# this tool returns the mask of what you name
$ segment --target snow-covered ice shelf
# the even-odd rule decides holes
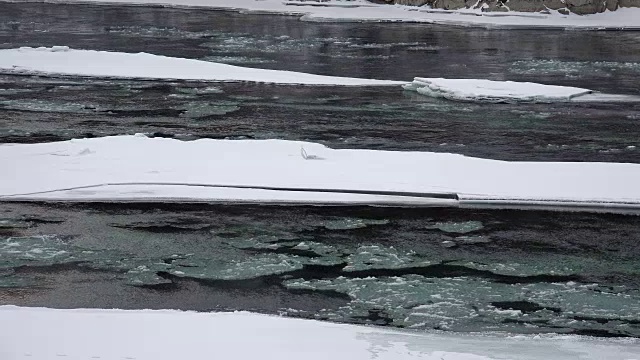
[[[621,8],[613,12],[608,11],[604,13],[580,16],[575,14],[565,15],[553,10],[549,14],[520,12],[482,12],[481,9],[443,10],[431,9],[427,7],[401,6],[394,6],[370,3],[363,0],[346,1],[342,0],[316,1],[250,0],[83,0],[40,0],[45,2],[64,3],[109,3],[141,5],[150,4],[159,4],[176,7],[201,7],[275,14],[287,14],[299,16],[305,21],[347,21],[408,22],[429,23],[462,26],[475,26],[489,28],[585,29],[594,30],[617,29],[635,30],[640,29],[640,8]],[[16,2],[27,0],[0,0]]]
[[[451,100],[474,101],[487,101],[491,102],[510,101],[547,102],[568,101],[580,96],[592,93],[591,90],[580,88],[539,84],[538,83],[503,81],[495,81],[480,79],[459,79],[425,78],[416,77],[412,83],[404,85],[403,89],[414,91],[427,96],[445,98]]]
[[[143,53],[126,53],[70,49],[64,45],[48,48],[32,48],[28,47],[0,50],[0,72],[101,77],[126,78],[194,80],[211,81],[236,81],[287,84],[357,86],[379,86],[404,84],[407,82],[325,76],[286,71],[247,68],[198,60],[168,57]]]
[[[377,328],[268,316],[243,312],[229,313],[201,313],[166,310],[62,310],[0,306],[0,322],[6,326],[0,327],[0,357],[4,360],[50,360],[62,358],[72,360],[101,359],[128,359],[145,360],[188,359],[193,360],[218,358],[231,359],[309,359],[338,359],[361,360],[365,359],[482,360],[502,359],[539,360],[614,360],[637,359],[640,355],[640,343],[635,340],[615,340],[573,336],[514,336],[404,332]]]
[[[0,168],[4,169],[0,183],[0,200],[169,201],[232,201],[326,203],[382,203],[455,206],[459,203],[638,207],[640,203],[640,165],[616,163],[506,162],[443,153],[360,150],[334,150],[319,144],[279,140],[219,140],[203,139],[189,142],[137,135],[74,140],[39,144],[0,144]]]

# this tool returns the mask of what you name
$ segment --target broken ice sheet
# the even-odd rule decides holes
[[[365,245],[359,247],[351,254],[347,258],[347,265],[343,270],[346,272],[360,271],[374,269],[393,269],[411,267],[425,266],[433,264],[433,262],[425,259],[419,258],[416,253],[412,251],[404,252],[399,252],[396,248],[377,245]]]
[[[220,94],[224,92],[221,88],[212,86],[206,87],[175,87],[175,91],[182,94],[193,95],[201,95],[216,94]]]
[[[429,229],[436,229],[444,232],[453,233],[457,233],[464,234],[483,229],[483,224],[479,221],[468,221],[464,222],[436,222],[435,224],[427,225],[426,228]]]
[[[233,260],[225,261],[206,259],[194,257],[186,259],[178,259],[172,262],[172,267],[169,271],[170,274],[180,277],[185,277],[210,280],[244,280],[271,275],[276,275],[288,272],[302,269],[305,261],[303,258],[294,255],[278,254],[271,253],[258,255],[246,260]]]
[[[640,299],[637,294],[609,293],[593,285],[574,283],[555,283],[511,284],[495,283],[485,279],[463,278],[429,278],[418,275],[407,275],[399,277],[383,277],[319,279],[315,280],[294,279],[285,281],[285,287],[290,289],[334,291],[348,295],[353,300],[337,310],[327,310],[320,313],[320,317],[338,321],[352,321],[357,318],[366,318],[372,309],[382,310],[393,320],[392,325],[416,328],[434,328],[469,331],[479,331],[490,326],[497,330],[507,331],[514,326],[519,327],[536,326],[528,320],[541,320],[569,328],[576,325],[575,316],[588,316],[620,319],[624,321],[636,321],[640,312]],[[517,310],[504,311],[495,307],[494,302],[515,302],[524,300],[537,304],[531,315]],[[597,321],[592,321],[591,326],[598,326]]]
[[[364,228],[371,225],[384,225],[389,224],[389,221],[384,219],[379,220],[373,219],[346,218],[345,218],[343,219],[330,220],[323,222],[323,226],[327,229],[332,230],[348,230],[355,229]]]
[[[237,103],[225,101],[221,101],[217,102],[192,102],[187,104],[180,109],[185,110],[181,115],[182,117],[197,118],[216,115],[225,115],[239,110],[240,108]]]

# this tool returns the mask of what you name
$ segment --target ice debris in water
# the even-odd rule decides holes
[[[46,112],[69,113],[93,113],[99,110],[97,106],[77,103],[60,102],[41,100],[5,100],[0,102],[0,106],[6,109],[35,112]]]
[[[213,261],[209,259],[201,259],[196,257],[187,259],[179,259],[171,263],[174,266],[168,272],[174,275],[181,277],[186,277],[213,280],[245,280],[263,276],[282,274],[286,272],[303,269],[304,260],[297,256],[281,254],[263,254],[244,261],[232,260],[226,262],[220,261]]]
[[[620,319],[620,321],[637,321],[640,310],[640,298],[636,295],[619,295],[594,286],[575,283],[536,283],[517,286],[482,279],[464,278],[431,278],[418,275],[406,275],[400,277],[319,279],[315,280],[295,279],[285,281],[285,288],[317,291],[334,291],[348,295],[352,299],[348,304],[336,310],[323,310],[318,316],[337,321],[351,321],[368,318],[371,309],[383,310],[392,321],[392,325],[416,328],[435,328],[468,331],[485,328],[488,321],[498,330],[508,331],[512,327],[537,327],[542,330],[549,323],[551,332],[561,328],[583,328],[587,323],[574,321],[576,316]],[[496,301],[518,305],[524,299],[532,307],[523,311],[505,311],[494,306]],[[585,320],[591,328],[608,328],[595,320]],[[626,330],[639,335],[638,330],[627,326]]]
[[[384,219],[380,220],[370,219],[345,218],[347,219],[332,220],[325,221],[323,225],[326,229],[333,230],[348,230],[355,229],[364,228],[370,225],[384,225],[389,224],[389,221]]]
[[[224,92],[221,88],[212,86],[207,87],[179,87],[175,88],[175,91],[182,94],[193,95],[203,95],[216,94],[220,94]]]
[[[418,259],[413,251],[404,252],[400,252],[393,247],[388,247],[377,245],[365,245],[359,247],[347,257],[347,266],[344,267],[343,271],[348,272],[360,271],[374,269],[393,269],[411,267],[417,267],[431,265],[433,262],[423,259]]]
[[[0,219],[0,229],[9,229],[22,228],[26,228],[30,227],[30,223],[25,221],[13,219]]]
[[[197,118],[215,115],[223,115],[234,112],[240,109],[237,103],[220,101],[221,102],[193,102],[189,103],[183,108],[184,112],[181,116],[193,118]]]
[[[491,241],[490,237],[484,236],[460,236],[455,238],[455,241],[460,244],[481,244],[490,243]]]
[[[483,229],[483,224],[479,221],[469,221],[465,222],[437,222],[433,225],[429,225],[425,228],[430,229],[436,229],[444,232],[465,234]]]

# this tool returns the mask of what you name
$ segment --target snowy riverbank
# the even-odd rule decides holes
[[[553,10],[548,13],[514,12],[484,12],[480,9],[444,10],[410,6],[374,4],[364,0],[348,1],[333,0],[329,1],[242,0],[218,0],[214,1],[204,0],[41,0],[46,2],[71,4],[76,3],[149,5],[160,5],[172,7],[198,7],[245,12],[294,15],[305,21],[325,22],[363,21],[386,22],[407,22],[491,28],[535,29],[634,30],[640,30],[640,8],[622,8],[615,11],[587,15],[563,14]],[[19,2],[23,0],[7,0],[13,2]]]
[[[370,359],[481,360],[504,359],[536,360],[575,360],[582,359],[612,360],[637,359],[640,355],[640,344],[634,340],[610,340],[573,336],[514,336],[403,332],[376,328],[268,316],[243,312],[231,313],[200,313],[165,310],[161,311],[141,310],[135,311],[113,310],[60,310],[4,306],[0,308],[0,322],[12,325],[0,328],[0,356],[4,360],[49,360],[63,358],[71,360],[100,359],[133,359],[142,360],[231,358],[236,359],[342,359],[359,360]]]

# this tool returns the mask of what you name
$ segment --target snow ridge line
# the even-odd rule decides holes
[[[220,188],[243,189],[265,190],[293,192],[339,193],[344,194],[369,195],[391,196],[442,199],[459,201],[458,193],[449,193],[445,192],[441,193],[410,192],[402,191],[363,190],[349,189],[306,188],[300,188],[252,185],[207,184],[170,182],[117,182],[115,183],[108,183],[88,185],[59,189],[28,193],[3,195],[0,195],[0,201],[5,200],[9,200],[13,197],[18,197],[52,193],[66,191],[112,186],[133,186],[137,185],[152,186],[178,186],[199,187]]]

